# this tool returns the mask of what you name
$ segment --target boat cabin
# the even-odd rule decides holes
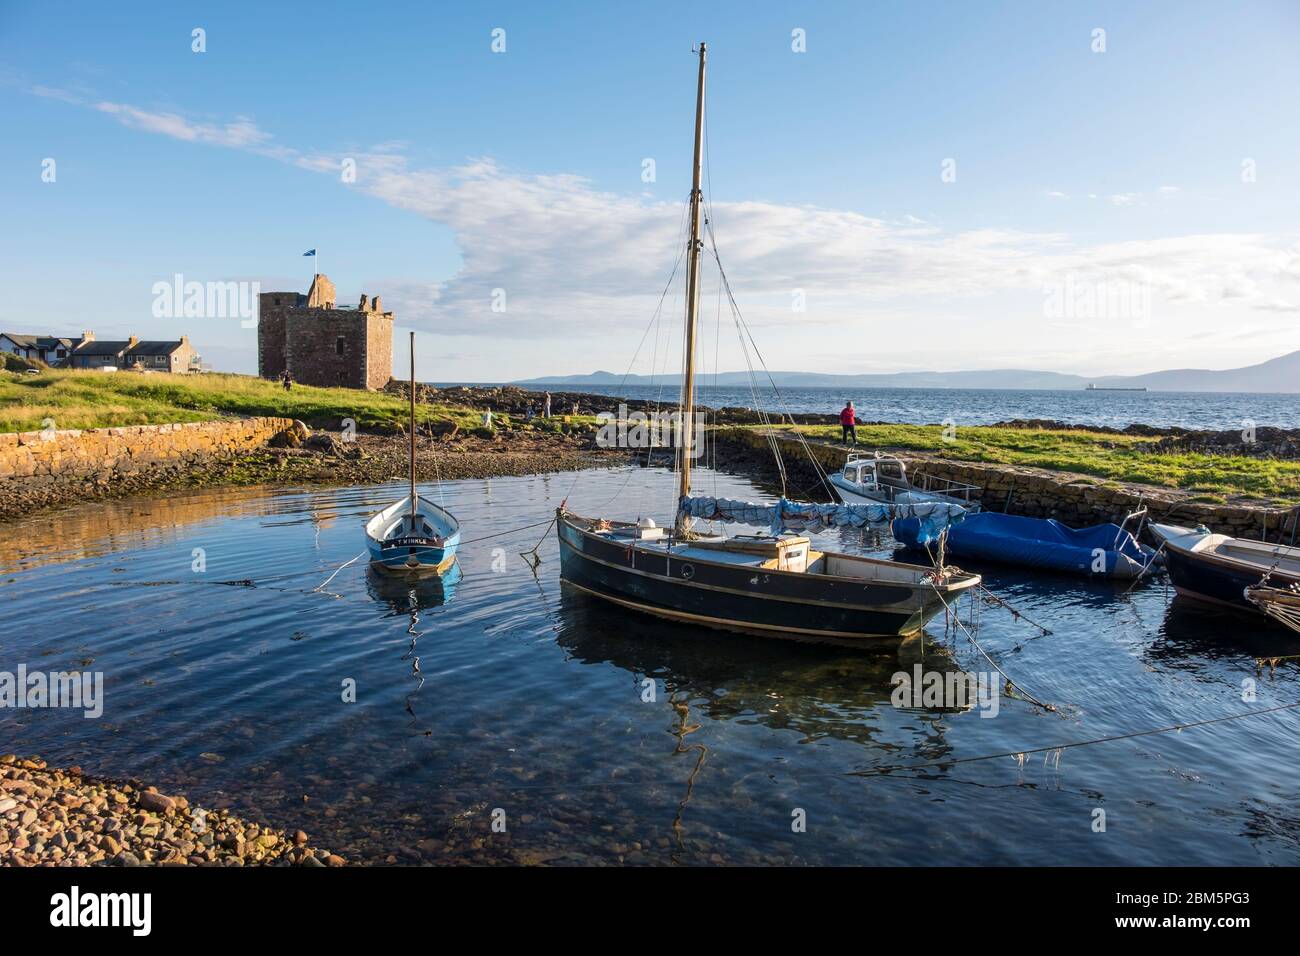
[[[896,458],[862,458],[851,455],[845,465],[842,475],[847,481],[859,486],[864,490],[875,491],[884,488],[891,488],[899,490],[911,490],[904,463]]]

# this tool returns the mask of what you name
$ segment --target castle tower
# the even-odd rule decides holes
[[[393,313],[381,311],[381,299],[362,296],[358,308],[337,308],[335,286],[324,274],[315,275],[307,295],[291,292],[262,293],[259,300],[258,342],[259,376],[278,380],[287,369],[294,380],[307,385],[380,389],[391,379]]]

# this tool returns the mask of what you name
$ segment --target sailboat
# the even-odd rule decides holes
[[[415,339],[411,332],[409,494],[371,517],[364,526],[372,568],[382,573],[420,576],[445,574],[455,567],[460,535],[459,522],[451,513],[432,501],[418,494],[416,486],[416,420]]]
[[[856,643],[864,639],[911,635],[982,579],[977,575],[941,566],[932,568],[814,549],[809,538],[794,532],[882,524],[900,516],[920,518],[927,534],[937,534],[966,512],[954,502],[807,504],[782,499],[771,505],[691,496],[690,450],[693,446],[696,325],[698,319],[702,213],[702,145],[704,121],[706,44],[698,46],[698,75],[689,235],[677,510],[670,526],[660,526],[648,517],[631,523],[573,514],[563,502],[556,515],[563,584],[627,609],[714,628],[815,641]],[[697,518],[769,525],[769,534],[727,536],[697,533],[692,524]]]

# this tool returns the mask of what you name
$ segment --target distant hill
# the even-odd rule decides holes
[[[932,371],[864,374],[831,374],[780,370],[771,374],[778,387],[847,387],[1039,389],[1080,389],[1091,383],[1109,387],[1142,387],[1162,391],[1251,392],[1300,393],[1300,350],[1256,365],[1226,370],[1190,369],[1165,370],[1138,375],[1089,377],[1046,371],[1009,369],[939,372]],[[678,385],[680,376],[621,375],[603,370],[584,375],[550,376],[515,382],[521,385],[616,386],[624,382],[637,385]],[[748,385],[748,372],[726,372],[701,376],[701,384],[732,387]]]

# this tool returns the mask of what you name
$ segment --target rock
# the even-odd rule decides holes
[[[5,813],[17,806],[17,801],[12,798],[6,797],[4,798],[0,798],[0,813]]]
[[[341,857],[334,854],[331,854],[326,857],[326,865],[332,867],[340,867],[345,865],[345,860]]]
[[[173,799],[157,792],[146,791],[140,794],[139,801],[140,805],[147,810],[159,813],[167,813],[174,809],[176,804]]]
[[[299,846],[305,845],[308,841],[308,836],[302,829],[295,832],[293,839],[294,843]]]

